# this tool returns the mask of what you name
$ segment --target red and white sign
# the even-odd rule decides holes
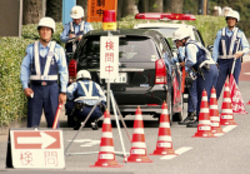
[[[242,114],[247,114],[247,111],[245,110],[245,106],[242,96],[238,87],[235,81],[233,74],[230,75],[229,84],[231,92],[231,97],[233,113]]]
[[[103,79],[113,79],[119,75],[119,67],[118,63],[119,53],[119,37],[117,36],[102,36],[100,42],[101,40],[100,54],[101,52],[100,59],[101,57],[100,64],[100,78]]]
[[[26,129],[24,130],[10,130],[11,151],[12,161],[14,168],[65,168],[64,151],[63,138],[61,130],[38,130],[36,129],[32,130]]]

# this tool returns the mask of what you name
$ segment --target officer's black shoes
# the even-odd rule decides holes
[[[195,112],[188,113],[188,116],[183,120],[178,123],[181,125],[186,125],[192,123],[194,123],[196,120],[195,114],[196,116]]]
[[[199,123],[199,121],[197,120],[193,123],[186,124],[188,125],[185,127],[192,128],[197,128],[197,127]]]
[[[81,126],[81,122],[76,122],[76,124],[73,129],[75,130],[79,130],[79,129]]]
[[[98,130],[99,129],[98,125],[98,121],[93,121],[95,122],[91,122],[92,131],[93,130]]]

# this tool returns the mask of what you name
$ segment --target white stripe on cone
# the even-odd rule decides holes
[[[159,127],[164,128],[170,128],[170,124],[166,122],[161,122],[163,123],[160,123]]]
[[[132,145],[132,147],[142,148],[146,148],[146,144],[142,142],[133,142]]]
[[[160,141],[172,141],[172,140],[171,136],[159,136],[158,139]]]
[[[142,128],[134,128],[134,133],[137,134],[144,134],[144,129]]]

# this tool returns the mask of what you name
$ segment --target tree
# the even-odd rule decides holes
[[[163,10],[163,0],[149,0],[149,12],[162,12]]]
[[[23,23],[24,25],[32,23],[38,23],[40,19],[41,17],[42,19],[42,1],[40,0],[24,0],[23,3]]]
[[[88,6],[88,0],[77,0],[77,5],[79,5],[83,7],[84,11],[85,19],[87,19],[87,12],[88,8],[87,10]]]
[[[183,13],[183,8],[184,0],[164,0],[163,3],[164,4],[163,7],[164,12],[173,13]]]
[[[62,20],[62,0],[47,0],[46,9],[47,9],[46,12],[46,16],[48,16],[52,18],[57,22],[61,22]]]
[[[122,17],[129,15],[133,15],[134,14],[135,0],[123,0],[122,3]]]
[[[138,9],[140,13],[144,13],[149,11],[149,0],[139,0],[138,5]]]

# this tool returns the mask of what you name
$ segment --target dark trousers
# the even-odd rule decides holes
[[[74,102],[72,101],[67,101],[66,105],[65,103],[66,115],[71,116],[76,116],[81,120],[85,120],[88,115],[90,112],[92,108],[93,107],[86,106],[81,110],[74,110],[76,111],[72,114],[74,115],[70,115],[74,107]],[[90,117],[90,121],[93,120],[100,118],[103,114],[99,106],[97,106],[93,112]]]
[[[34,98],[29,98],[28,101],[28,121],[27,125],[28,127],[32,127],[39,126],[41,118],[42,113],[42,109],[44,109],[45,116],[47,123],[47,127],[52,127],[53,125],[54,120],[59,101],[59,87],[57,83],[55,83],[50,85],[44,86],[31,85],[31,88],[34,92]]]
[[[197,107],[198,98],[197,85],[197,79],[196,79],[192,81],[192,84],[189,89],[188,105],[188,113],[190,113],[196,111]]]
[[[227,77],[230,76],[233,63],[234,59],[218,59],[218,62],[220,70],[218,80],[218,84],[217,82],[216,89],[217,98],[218,100],[221,94],[222,89],[225,83]],[[238,59],[236,59],[234,72],[233,75],[235,79],[237,86],[239,82],[239,77],[241,69],[241,62],[240,58]]]
[[[210,100],[210,95],[212,87],[215,87],[217,82],[218,76],[218,70],[216,65],[210,65],[210,70],[205,70],[207,69],[203,68],[204,76],[205,80],[204,81],[200,74],[199,76],[198,74],[197,81],[197,89],[198,95],[197,112],[197,116],[199,117],[201,101],[202,99],[202,93],[205,89],[206,90],[208,99],[208,103]]]

